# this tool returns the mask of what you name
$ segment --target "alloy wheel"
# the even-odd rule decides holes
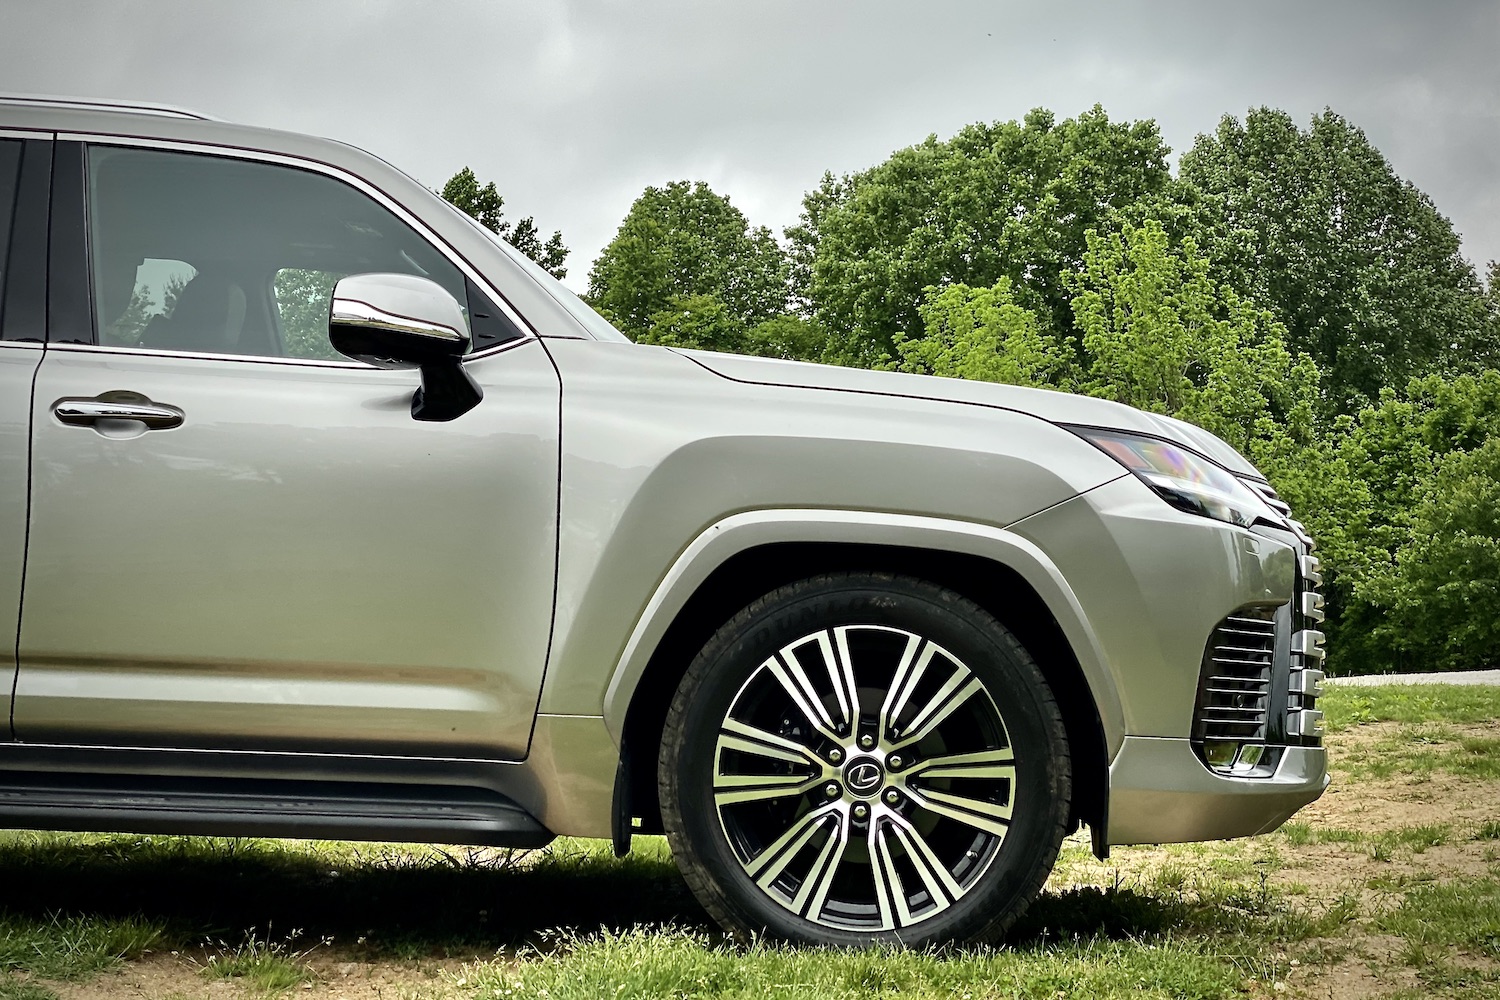
[[[889,626],[850,624],[819,630],[785,645],[755,668],[736,694],[719,726],[712,765],[713,797],[719,825],[743,871],[765,895],[789,913],[829,928],[858,932],[894,931],[939,915],[962,899],[994,863],[1014,818],[1016,761],[1003,717],[986,685],[956,656],[922,634]]]

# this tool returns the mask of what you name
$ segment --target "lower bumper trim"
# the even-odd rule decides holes
[[[1111,767],[1107,838],[1109,845],[1149,844],[1203,841],[1248,836],[1273,831],[1304,806],[1317,799],[1327,786],[1326,753],[1322,747],[1286,747],[1276,771],[1269,776],[1237,778],[1211,773],[1196,756],[1188,739],[1178,739],[1126,736]]]

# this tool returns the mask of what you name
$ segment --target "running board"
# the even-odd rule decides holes
[[[217,779],[0,771],[0,828],[90,832],[147,833],[460,844],[524,848],[544,847],[555,836],[516,803],[494,791],[464,786],[237,779]]]

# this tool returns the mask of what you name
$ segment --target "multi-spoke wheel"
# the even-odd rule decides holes
[[[660,763],[662,810],[672,848],[692,889],[715,917],[733,929],[836,945],[896,940],[911,944],[992,937],[1009,925],[1040,888],[1055,858],[1069,809],[1069,757],[1057,706],[1035,664],[1009,633],[978,606],[945,589],[916,580],[876,573],[816,577],[769,594],[730,621],[699,654],[681,684],[667,722]]]

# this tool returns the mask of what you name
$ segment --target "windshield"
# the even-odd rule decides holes
[[[451,204],[443,201],[449,208],[497,245],[502,252],[528,272],[558,303],[597,340],[631,343],[630,338],[623,334],[547,271],[530,258],[503,239]]]

